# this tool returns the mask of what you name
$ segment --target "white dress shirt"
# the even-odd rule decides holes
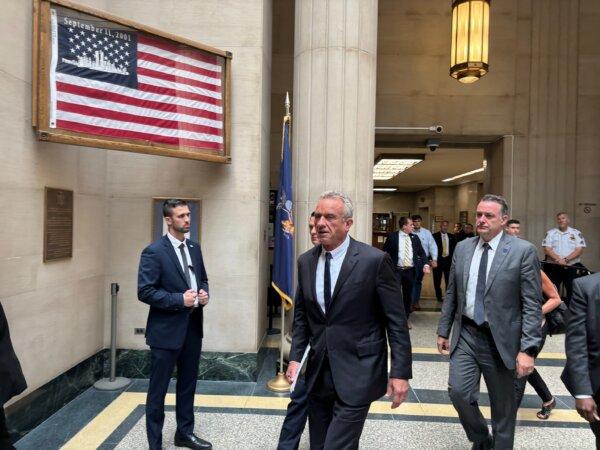
[[[399,230],[398,251],[398,264],[397,262],[398,267],[412,267],[414,264],[413,255],[412,242],[409,234],[407,234],[401,230]],[[408,247],[408,253],[409,254],[405,255],[406,247],[406,242],[407,238],[410,243]],[[407,261],[410,261],[410,264],[406,265],[404,263],[406,257]]]
[[[331,291],[332,297],[342,264],[350,244],[350,237],[348,234],[343,243],[330,252],[332,256],[330,263]],[[319,255],[316,271],[316,289],[317,301],[323,312],[325,313],[324,285],[324,279],[326,256],[326,250],[322,247],[320,257]]]
[[[425,252],[428,259],[430,256],[432,261],[437,261],[438,257],[438,249],[432,234],[428,229],[421,227],[417,232],[416,228],[413,232],[415,234],[419,237]]]
[[[566,231],[562,232],[559,228],[554,228],[548,231],[546,236],[542,243],[542,247],[550,247],[556,254],[562,258],[566,257],[572,253],[577,248],[581,247],[586,248],[586,243],[580,231],[571,227],[567,227]],[[569,261],[568,264],[571,265],[580,262],[582,258],[578,257]]]
[[[464,314],[471,319],[474,320],[474,308],[480,261],[483,254],[483,245],[485,241],[481,238],[479,238],[470,266],[466,294],[466,302]],[[503,232],[502,231],[487,243],[491,246],[488,250],[486,274],[486,283],[489,278],[489,273],[492,263],[500,242]],[[487,322],[487,312],[485,312],[485,319]]]
[[[166,234],[173,246],[181,267],[185,275],[185,269],[179,246],[183,243],[184,245],[184,251],[186,255],[187,260],[190,271],[190,278],[191,284],[190,289],[198,292],[198,285],[190,253],[188,247],[188,241],[184,239],[184,242],[180,241],[169,233]]]

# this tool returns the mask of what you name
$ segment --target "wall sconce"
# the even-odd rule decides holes
[[[488,72],[489,22],[490,0],[454,0],[452,4],[452,35],[450,76],[463,83],[473,83],[483,76]]]

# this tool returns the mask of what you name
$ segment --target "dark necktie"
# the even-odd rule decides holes
[[[488,251],[491,246],[487,243],[483,243],[483,253],[481,257],[478,274],[474,310],[474,321],[478,326],[482,326],[485,322],[484,297],[486,285],[486,278],[488,258]]]
[[[185,250],[185,243],[180,243],[179,247],[181,254],[183,265],[184,272],[187,283],[189,288],[191,288],[191,278],[189,266],[187,259],[187,257],[184,248]]]
[[[332,254],[330,252],[326,252],[325,256],[326,256],[324,275],[324,298],[325,308],[326,314],[329,310],[331,299],[331,281],[330,266],[330,262],[332,258]]]

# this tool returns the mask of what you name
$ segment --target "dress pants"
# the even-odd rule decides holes
[[[449,256],[445,258],[441,257],[438,260],[438,266],[433,269],[433,279],[436,296],[437,300],[441,302],[443,298],[441,287],[442,274],[443,275],[445,284],[445,288],[446,290],[449,282],[449,275],[451,264],[451,260]]]
[[[327,355],[326,355],[309,396],[309,416],[310,450],[353,450],[359,448],[359,442],[370,405],[352,406],[345,403],[339,398],[336,392]]]
[[[0,450],[14,450],[15,447],[12,445],[10,436],[7,425],[3,406],[0,404]]]
[[[535,369],[529,376],[520,378],[515,378],[516,400],[517,407],[519,407],[522,401],[527,382],[533,387],[544,404],[551,401],[553,397],[548,387],[537,370]],[[548,324],[545,322],[542,332],[542,341],[539,348],[538,353],[540,353],[544,345],[548,330]]]
[[[549,264],[544,267],[544,269],[548,276],[558,289],[564,284],[566,294],[565,303],[569,306],[572,295],[572,288],[573,280],[576,278],[577,272],[576,268],[585,268],[581,263],[576,263],[569,266],[551,265]]]
[[[491,410],[491,419],[495,450],[513,449],[516,416],[517,408],[515,400],[515,390],[514,386],[515,370],[506,369],[498,352],[489,328],[475,326],[468,322],[470,320],[463,317],[463,322],[458,343],[450,358],[449,377],[449,395],[469,440],[475,443],[480,443],[486,440],[489,432],[486,421],[478,406],[478,402],[480,386],[480,378],[482,373],[488,388]]]
[[[187,334],[183,346],[179,349],[164,349],[151,347],[151,369],[146,408],[146,425],[150,450],[160,449],[162,444],[162,431],[164,420],[164,400],[175,365],[177,369],[176,396],[176,412],[177,432],[186,436],[194,432],[194,415],[193,406],[199,363],[202,341],[201,332],[194,326],[188,326]]]
[[[412,297],[414,286],[415,281],[416,271],[414,267],[406,269],[397,268],[397,272],[402,288],[402,298],[405,310],[406,316],[408,318],[411,312],[412,301]]]
[[[304,375],[299,375],[294,391],[290,395],[290,403],[288,404],[287,411],[282,427],[277,448],[279,450],[298,450],[300,440],[304,430],[308,415],[308,396],[305,379]]]
[[[422,288],[422,284],[424,276],[422,269],[415,274],[415,279],[412,294],[412,305],[414,305],[418,303],[419,302]]]

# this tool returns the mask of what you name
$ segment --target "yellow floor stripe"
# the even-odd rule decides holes
[[[69,450],[94,449],[100,446],[114,431],[134,410],[137,406],[145,404],[146,393],[140,393],[124,392],[109,405],[68,442],[61,449]],[[195,395],[194,406],[243,409],[285,410],[289,401],[287,397],[262,397],[215,395]],[[422,417],[457,418],[457,413],[451,404],[415,403],[404,403],[398,408],[392,410],[389,402],[377,401],[372,404],[369,412],[373,414],[388,414]],[[555,409],[547,421],[551,422],[585,423],[574,410]],[[537,409],[529,408],[520,408],[518,415],[519,420],[537,421],[536,415]],[[166,394],[165,405],[175,406],[175,394]],[[490,407],[481,407],[481,411],[486,418],[490,419]]]
[[[538,355],[537,359],[558,359],[565,360],[567,356],[563,353],[555,352],[543,352]],[[431,347],[432,348],[426,347],[412,347],[412,354],[435,354],[435,355],[439,354],[437,348]]]

